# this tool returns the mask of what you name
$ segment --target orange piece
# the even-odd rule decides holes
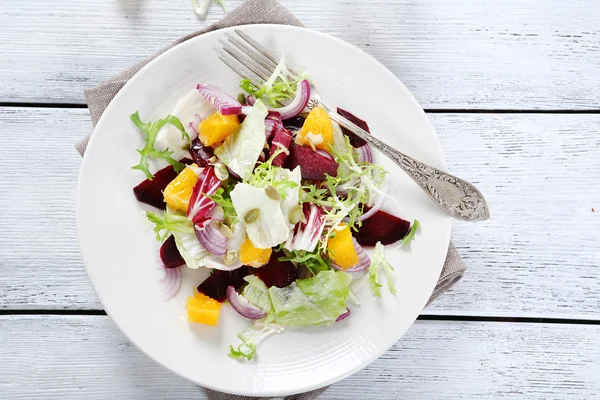
[[[199,138],[204,146],[211,146],[222,142],[239,127],[240,123],[237,115],[231,115],[225,116],[217,112],[204,119],[200,124],[199,129]]]
[[[240,261],[245,265],[251,266],[255,268],[258,268],[268,263],[270,259],[272,252],[272,248],[262,249],[256,248],[252,243],[248,237],[242,244],[240,248]]]
[[[311,110],[305,121],[303,126],[298,133],[295,140],[297,144],[325,150],[329,152],[329,147],[333,142],[333,129],[331,121],[326,111],[321,107],[317,107]]]
[[[194,186],[198,180],[198,178],[193,168],[198,168],[196,164],[193,164],[187,167],[172,181],[166,187],[163,194],[164,200],[171,208],[181,211],[186,212],[188,208]]]
[[[344,226],[343,230],[336,231],[335,237],[330,237],[328,241],[327,247],[331,258],[336,264],[345,269],[355,266],[359,263],[359,258],[353,244],[351,231],[349,226],[340,224],[340,226]]]
[[[186,306],[188,322],[201,323],[212,326],[216,326],[218,322],[220,310],[223,304],[197,291],[194,291],[194,295],[187,298]]]

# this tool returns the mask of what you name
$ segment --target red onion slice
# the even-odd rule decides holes
[[[195,233],[198,240],[206,250],[213,254],[223,256],[227,251],[227,239],[225,236],[217,226],[217,222],[214,219],[202,227],[195,225]]]
[[[358,153],[358,162],[366,162],[371,163],[373,162],[373,158],[371,149],[369,145],[370,144],[366,144],[354,150]]]
[[[161,293],[161,297],[163,301],[167,301],[174,297],[179,291],[181,287],[182,279],[182,267],[170,268],[169,269],[160,267],[159,272],[158,286]]]
[[[356,239],[352,237],[354,248],[359,258],[358,264],[348,269],[344,269],[332,261],[331,266],[334,269],[346,272],[354,273],[363,271],[369,267],[371,263],[370,258],[366,252],[362,247],[356,240]]]
[[[310,100],[311,88],[310,82],[307,80],[303,80],[298,83],[296,95],[294,99],[287,105],[283,107],[279,108],[269,108],[270,110],[279,112],[282,120],[286,120],[294,117],[303,111],[307,105],[309,100]]]
[[[246,102],[249,106],[253,106],[256,102],[256,98],[254,96],[248,95],[246,97]]]
[[[267,141],[271,136],[272,136],[275,131],[276,123],[271,119],[267,118],[266,120],[265,118],[265,133]]]
[[[238,115],[242,113],[242,105],[235,99],[227,94],[216,88],[209,86],[210,85],[198,84],[197,89],[203,97],[204,97],[223,115]]]
[[[370,210],[369,210],[358,218],[358,220],[363,221],[369,218],[379,211],[381,209],[385,202],[387,198],[387,194],[388,188],[387,184],[384,183],[382,186],[381,191],[377,200]]]
[[[228,286],[226,293],[227,293],[227,299],[235,310],[237,312],[241,315],[247,318],[252,319],[260,319],[265,317],[266,313],[262,310],[250,303],[246,298],[241,295],[235,290],[233,286]]]
[[[351,312],[350,309],[347,309],[347,312],[344,313],[337,318],[335,322],[338,322],[343,320],[349,316]]]

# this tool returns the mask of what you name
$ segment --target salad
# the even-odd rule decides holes
[[[373,295],[380,296],[384,284],[394,295],[393,268],[384,256],[384,246],[397,242],[407,245],[414,239],[419,223],[411,223],[381,210],[387,197],[386,170],[373,163],[372,152],[365,141],[331,121],[323,107],[304,113],[312,89],[308,74],[293,75],[282,61],[271,78],[260,87],[245,79],[239,85],[245,91],[235,98],[208,84],[199,84],[177,103],[171,114],[157,121],[145,122],[137,112],[130,117],[145,139],[144,146],[138,150],[140,163],[132,168],[143,172],[147,178],[132,190],[137,199],[158,209],[146,213],[160,243],[160,258],[165,270],[158,284],[165,302],[176,295],[181,286],[182,268],[207,268],[212,272],[187,298],[186,309],[188,322],[217,326],[221,309],[226,302],[242,317],[253,321],[251,326],[237,335],[241,341],[230,346],[230,358],[252,360],[259,342],[287,328],[333,324],[350,316],[352,308],[360,304],[351,288],[353,280],[368,279]],[[337,112],[369,132],[368,124],[347,111],[338,108]],[[374,247],[374,255],[371,259],[363,247]]]

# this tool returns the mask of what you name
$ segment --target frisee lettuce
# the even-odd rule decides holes
[[[149,221],[155,224],[154,231],[156,235],[156,239],[161,242],[165,240],[170,234],[179,232],[180,233],[194,234],[193,224],[186,216],[182,215],[165,212],[163,218],[152,212],[146,212],[146,216]]]
[[[168,149],[162,150],[156,150],[154,146],[156,139],[158,133],[162,127],[168,124],[175,126],[182,134],[182,140],[186,140],[190,143],[190,138],[180,120],[176,117],[169,114],[166,118],[151,122],[144,123],[140,118],[138,111],[130,116],[131,121],[145,134],[145,144],[143,148],[137,150],[140,155],[140,163],[131,168],[142,171],[150,181],[154,176],[149,170],[148,158],[163,159],[173,166],[178,173],[185,168],[185,165],[172,157],[173,152]]]
[[[287,151],[287,149],[277,148],[271,157],[267,160],[263,162],[259,162],[252,174],[246,182],[252,186],[262,188],[269,186],[273,186],[280,194],[281,198],[285,200],[292,189],[301,187],[294,177],[290,172],[290,171],[284,168],[272,165],[273,161],[278,155]]]
[[[410,245],[410,244],[415,237],[415,235],[420,226],[420,225],[419,221],[415,219],[407,235],[402,239],[401,243],[404,245]]]
[[[331,269],[331,261],[328,257],[323,257],[322,252],[318,249],[312,252],[310,252],[303,250],[298,250],[290,251],[282,247],[279,249],[284,252],[285,256],[279,258],[280,261],[290,261],[296,265],[301,265],[306,267],[311,272],[313,276],[322,271],[326,271]]]
[[[273,107],[278,107],[291,100],[296,96],[297,88],[298,83],[302,80],[307,79],[311,82],[311,78],[308,73],[302,72],[294,74],[287,68],[284,53],[273,73],[264,84],[257,86],[249,79],[242,79],[239,85],[242,90],[258,99],[262,99],[267,102]]]
[[[372,292],[375,297],[381,297],[380,289],[383,285],[379,281],[380,270],[383,269],[390,293],[395,295],[397,293],[393,281],[393,277],[391,273],[394,269],[384,256],[384,247],[381,242],[377,242],[375,248],[375,252],[368,270],[369,272],[369,281]]]
[[[224,212],[224,218],[229,225],[235,225],[238,220],[238,216],[230,196],[230,192],[235,186],[237,182],[229,178],[221,187],[220,186],[214,194],[206,196],[222,207]]]
[[[352,230],[357,231],[362,224],[359,218],[364,212],[365,205],[372,203],[377,195],[385,195],[380,188],[384,184],[387,172],[384,168],[367,162],[356,162],[356,155],[348,137],[344,136],[343,139],[338,140],[335,146],[330,146],[330,151],[339,165],[337,178],[327,175],[323,186],[309,185],[301,186],[304,194],[302,202],[309,202],[324,207],[326,214],[326,224],[325,233],[320,243],[319,250],[325,253],[327,246],[327,241],[336,231],[342,222],[346,223]],[[342,189],[346,193],[344,197],[337,195],[338,189]]]

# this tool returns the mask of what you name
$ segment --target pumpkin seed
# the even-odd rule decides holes
[[[288,219],[289,223],[294,225],[301,221],[303,219],[304,215],[303,210],[301,205],[295,205],[290,211],[288,215]]]
[[[234,236],[232,229],[227,225],[225,224],[221,224],[220,228],[221,234],[222,232],[224,236],[230,239],[232,239]]]
[[[216,176],[220,181],[224,181],[229,178],[229,173],[227,168],[224,164],[220,163],[216,164],[215,163],[214,171]]]
[[[224,257],[224,261],[225,265],[231,265],[237,260],[238,256],[238,252],[234,250],[231,250],[227,251]]]
[[[279,193],[275,187],[271,185],[269,185],[264,189],[267,196],[271,199],[277,201],[279,201],[281,198]]]
[[[244,217],[244,221],[248,224],[250,224],[256,222],[260,216],[260,209],[256,208],[250,210],[246,213]]]

